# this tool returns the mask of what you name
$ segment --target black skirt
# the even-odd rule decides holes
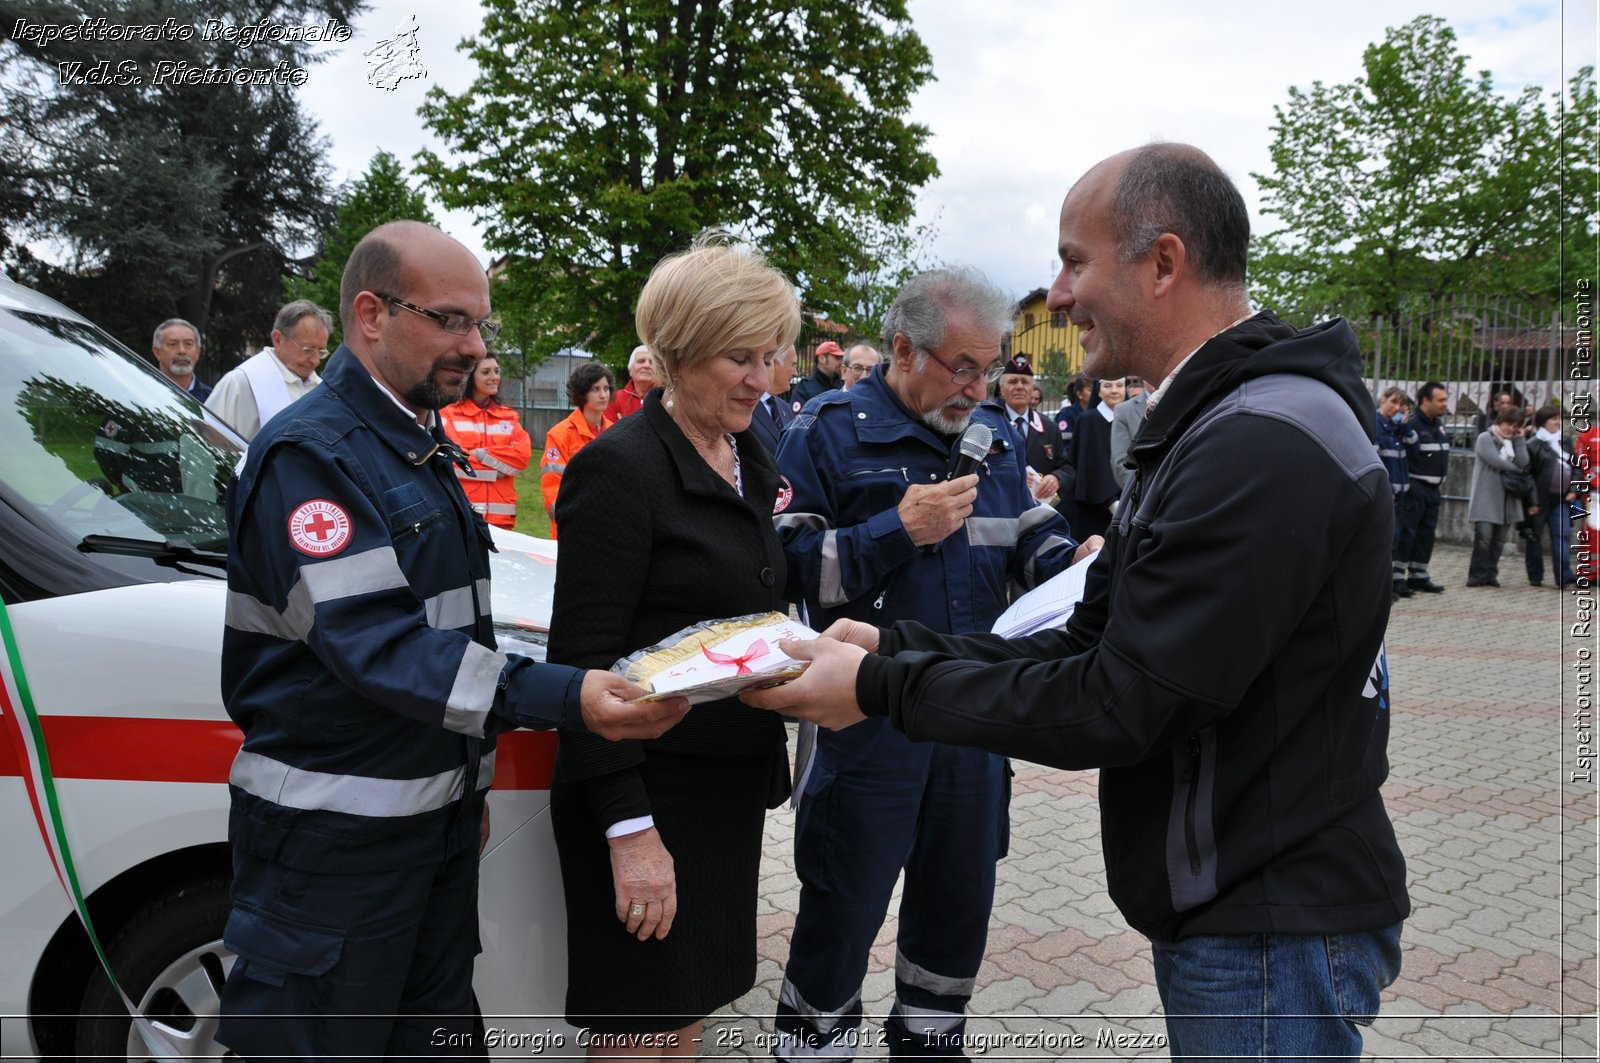
[[[568,985],[565,1016],[570,1024],[612,1034],[674,1031],[715,1012],[754,987],[756,972],[756,905],[764,819],[773,780],[772,756],[694,756],[647,749],[642,771],[657,830],[674,861],[678,909],[667,938],[638,941],[615,915],[615,895],[605,825],[595,822],[578,783],[556,783],[551,794],[552,825],[560,857],[567,916]]]

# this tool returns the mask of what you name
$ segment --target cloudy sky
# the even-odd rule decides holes
[[[916,96],[912,117],[928,125],[942,174],[925,188],[919,214],[936,225],[935,259],[974,264],[1017,295],[1048,284],[1054,273],[1055,218],[1066,189],[1085,169],[1108,154],[1153,139],[1185,140],[1206,148],[1240,185],[1259,228],[1258,189],[1250,173],[1268,171],[1274,105],[1286,104],[1288,87],[1350,81],[1359,75],[1362,49],[1420,14],[1439,14],[1452,24],[1472,70],[1488,69],[1508,93],[1532,83],[1552,90],[1581,65],[1596,63],[1596,5],[1590,0],[1508,3],[1503,0],[1344,0],[1335,4],[1302,0],[1243,0],[1207,7],[1184,0],[1147,0],[1137,5],[1081,0],[909,0],[913,23],[931,50],[936,79]],[[330,162],[340,180],[361,174],[375,150],[386,148],[407,160],[421,147],[438,147],[414,113],[428,84],[459,93],[469,85],[475,70],[455,45],[480,27],[475,0],[378,0],[354,26],[356,36],[311,71],[304,97],[332,143]],[[414,14],[420,60],[428,75],[387,91],[368,84],[365,51],[394,32]],[[488,260],[477,226],[466,214],[444,214],[444,225]],[[849,165],[849,144],[837,156],[816,165]]]

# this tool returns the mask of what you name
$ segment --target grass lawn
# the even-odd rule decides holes
[[[543,538],[550,538],[550,520],[545,510],[541,491],[539,467],[537,460],[540,455],[536,453],[534,462],[516,477],[517,507],[515,530],[527,534]]]

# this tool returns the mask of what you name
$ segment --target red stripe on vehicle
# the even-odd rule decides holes
[[[232,762],[243,738],[231,721],[69,716],[42,716],[41,722],[54,778],[197,783],[226,783]],[[555,733],[518,731],[499,736],[495,786],[501,790],[549,790],[553,773],[557,740]],[[0,777],[19,777],[23,772],[12,743],[0,743]]]
[[[494,788],[498,790],[550,790],[558,744],[557,732],[518,730],[500,735],[497,741]]]

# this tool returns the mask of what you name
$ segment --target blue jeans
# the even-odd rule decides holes
[[[1199,936],[1176,942],[1152,942],[1156,983],[1164,1009],[1172,1059],[1198,1057],[1246,1060],[1325,1057],[1359,1060],[1362,1041],[1357,1025],[1370,1025],[1379,1011],[1380,991],[1394,980],[1400,969],[1399,923],[1384,930],[1330,935],[1257,935]]]
[[[1574,580],[1570,554],[1571,506],[1563,495],[1546,491],[1540,494],[1541,512],[1529,519],[1532,533],[1525,544],[1525,567],[1530,583],[1542,583],[1544,572],[1542,541],[1545,527],[1549,528],[1552,550],[1552,567],[1555,584],[1564,586]]]

